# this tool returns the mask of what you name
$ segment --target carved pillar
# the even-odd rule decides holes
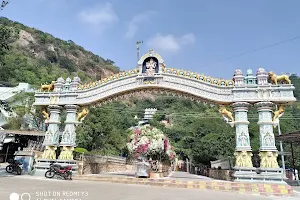
[[[56,152],[55,152],[59,143],[59,126],[61,122],[59,121],[61,120],[60,115],[61,111],[61,107],[57,105],[51,105],[47,108],[49,108],[50,114],[50,118],[48,122],[49,125],[45,134],[45,138],[43,144],[45,147],[46,145],[44,152],[42,156],[42,158],[47,159],[56,159]]]
[[[250,104],[246,102],[238,102],[232,104],[234,112],[235,112],[235,124],[234,122],[236,129],[236,153],[235,151],[236,162],[235,166],[236,168],[243,167],[251,168],[253,167],[252,162],[252,150],[250,144],[250,139],[248,129],[249,122],[247,117],[248,113],[248,108]]]
[[[60,145],[62,149],[60,150],[62,150],[60,154],[59,159],[64,160],[73,160],[73,151],[75,146],[76,148],[76,126],[75,128],[76,123],[78,123],[76,119],[77,110],[77,106],[75,105],[67,105],[65,106],[67,113],[65,124],[65,128],[62,135],[62,139]]]
[[[274,104],[271,102],[260,102],[255,104],[258,110],[259,115],[259,119],[258,123],[260,131],[260,151],[259,155],[261,160],[260,164],[260,168],[279,168],[277,160],[278,152],[277,154],[277,149],[275,145],[275,139],[273,131],[272,112],[272,108]]]

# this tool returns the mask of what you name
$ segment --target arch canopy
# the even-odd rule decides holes
[[[162,56],[150,49],[147,53],[142,56],[138,62],[138,68],[130,71],[115,74],[98,81],[82,84],[79,77],[74,77],[72,81],[69,77],[65,80],[61,77],[47,85],[41,85],[41,92],[36,92],[36,98],[35,105],[50,105],[54,104],[63,105],[71,104],[80,105],[86,105],[104,101],[107,99],[144,90],[153,91],[159,91],[182,95],[190,98],[222,104],[228,104],[236,102],[248,102],[252,103],[264,101],[270,101],[279,104],[285,104],[297,101],[293,94],[294,87],[290,82],[283,84],[281,82],[274,84],[268,83],[268,74],[262,67],[257,70],[256,76],[252,74],[252,70],[247,70],[247,76],[244,76],[241,70],[237,69],[234,73],[233,79],[229,80],[220,79],[189,71],[166,67]],[[288,76],[277,76],[283,80],[288,80]],[[272,72],[272,80],[276,75]]]

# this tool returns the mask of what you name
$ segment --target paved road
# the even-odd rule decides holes
[[[42,178],[43,177],[38,178],[26,176],[14,176],[9,177],[0,177],[0,199],[3,200],[9,199],[10,193],[17,193],[20,195],[24,192],[23,199],[29,200],[27,193],[31,196],[31,200],[70,200],[74,199],[89,200],[164,200],[168,199],[177,200],[221,200],[266,200],[271,198],[258,196],[208,190],[185,189],[173,188],[165,188],[136,185],[131,185],[108,183],[85,181],[75,181],[54,180]],[[18,200],[17,198],[10,200]],[[285,198],[285,200],[289,200],[289,198]],[[278,199],[274,197],[273,199]]]

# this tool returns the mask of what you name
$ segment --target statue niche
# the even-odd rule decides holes
[[[158,73],[159,69],[159,65],[158,60],[154,57],[149,57],[144,60],[142,69],[142,73],[147,75],[148,76],[154,76],[155,73]]]

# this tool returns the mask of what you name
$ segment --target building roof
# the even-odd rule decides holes
[[[22,135],[37,136],[45,136],[45,133],[41,131],[32,131],[16,130],[0,130],[0,134],[7,134]]]
[[[300,143],[300,130],[296,131],[293,132],[287,133],[280,135],[276,136],[275,139],[278,141],[293,143]]]

